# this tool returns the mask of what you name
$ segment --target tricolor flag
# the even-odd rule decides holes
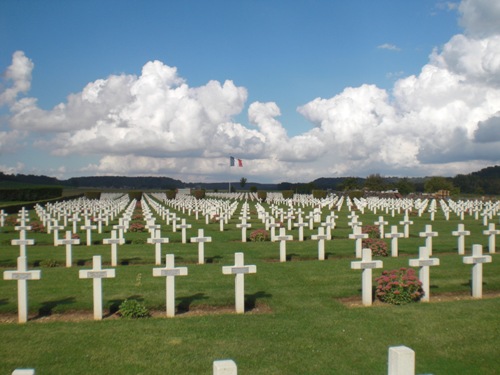
[[[243,163],[241,159],[236,159],[234,157],[230,156],[230,165],[231,167],[235,166],[235,160],[237,160],[238,164],[238,167],[243,167]]]

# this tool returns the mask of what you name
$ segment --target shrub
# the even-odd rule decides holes
[[[283,192],[282,190],[282,195],[284,199],[289,199],[293,198],[294,194],[294,191],[292,190],[284,190]]]
[[[313,198],[318,199],[322,199],[326,198],[327,194],[326,190],[312,190],[312,192]]]
[[[145,232],[145,230],[146,230],[144,225],[138,222],[134,222],[129,226],[129,230],[132,232]]]
[[[269,232],[263,229],[259,229],[251,232],[250,236],[250,240],[254,242],[258,242],[267,241],[270,239],[270,235]]]
[[[205,190],[203,189],[199,190],[194,190],[190,193],[197,199],[201,199],[205,198]]]
[[[121,317],[131,319],[146,318],[150,316],[149,311],[144,304],[134,299],[127,299],[120,304],[118,312]]]
[[[377,282],[376,295],[380,301],[396,305],[401,305],[419,301],[424,294],[421,283],[415,273],[415,270],[410,268],[402,268],[389,271],[384,270],[381,276],[374,280]]]
[[[43,224],[40,222],[34,222],[30,224],[31,228],[31,231],[35,233],[41,233],[45,232],[45,228]]]
[[[49,268],[58,267],[59,265],[59,264],[56,260],[52,259],[45,259],[40,262],[40,266],[43,267]]]
[[[363,239],[362,244],[363,248],[369,248],[372,250],[372,254],[376,256],[380,256],[387,257],[388,255],[387,249],[387,245],[384,240],[376,238],[366,238],[368,239]]]
[[[265,202],[267,198],[267,192],[265,191],[258,191],[257,194],[258,199],[259,199],[263,202]]]
[[[177,190],[171,189],[172,190],[167,190],[166,193],[166,198],[170,200],[170,199],[174,199],[176,198]]]
[[[380,236],[380,234],[379,227],[375,225],[366,225],[362,227],[362,233],[367,234],[368,234],[369,238],[379,238]]]

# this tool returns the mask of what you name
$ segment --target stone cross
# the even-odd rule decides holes
[[[293,224],[294,227],[298,227],[299,235],[299,241],[303,241],[304,239],[304,227],[309,225],[307,224],[309,223],[304,223],[301,215],[299,215],[298,222]]]
[[[229,359],[225,359],[227,360],[217,360],[213,362],[213,375],[237,375],[237,366],[236,364],[233,360]]]
[[[318,260],[324,260],[325,258],[325,240],[329,238],[328,237],[324,232],[324,227],[318,227],[318,233],[317,235],[313,235],[312,234],[311,239],[319,241],[318,242]]]
[[[362,269],[362,301],[364,306],[371,306],[373,297],[372,284],[372,269],[377,268],[383,268],[383,262],[379,260],[373,261],[372,258],[372,250],[368,248],[362,248],[362,261],[355,261],[351,262],[351,269]]]
[[[489,253],[495,253],[496,249],[496,234],[500,234],[500,230],[496,230],[495,228],[495,224],[493,223],[489,223],[489,229],[483,231],[483,234],[489,236]]]
[[[179,225],[179,228],[181,228],[181,232],[182,242],[183,244],[187,243],[187,239],[186,230],[191,228],[193,226],[190,224],[186,224],[186,219],[183,218],[181,222],[181,225]]]
[[[244,275],[248,273],[256,273],[256,265],[244,265],[244,253],[238,251],[235,255],[235,266],[223,266],[222,269],[223,274],[235,274],[235,303],[236,313],[244,313]]]
[[[409,220],[409,218],[407,214],[405,214],[403,221],[400,221],[399,224],[404,226],[404,236],[405,238],[409,238],[409,226],[413,224],[413,221]]]
[[[219,228],[220,232],[223,232],[224,230],[224,214],[221,213],[219,217]]]
[[[191,237],[190,240],[192,242],[198,243],[198,264],[204,264],[204,243],[206,242],[210,242],[212,241],[212,237],[204,237],[204,231],[202,228],[198,229],[198,237]]]
[[[287,227],[289,231],[292,230],[292,219],[296,218],[295,217],[293,214],[293,211],[289,210],[285,217],[283,218],[287,220]]]
[[[58,241],[58,245],[66,245],[66,267],[69,267],[68,268],[72,266],[72,245],[79,245],[80,243],[80,239],[72,239],[72,232],[70,231],[66,231],[66,235],[65,239],[59,239]]]
[[[331,220],[329,215],[328,217],[327,215],[326,221],[322,223],[320,225],[326,229],[327,240],[331,240],[332,238],[331,232],[335,225]]]
[[[15,226],[17,231],[19,227],[23,229],[20,229],[20,239],[17,239],[11,240],[11,244],[20,246],[20,256],[22,257],[26,257],[26,246],[29,245],[34,245],[35,241],[32,239],[26,239],[26,230],[32,229],[31,228],[31,226],[27,226],[23,225],[25,226]]]
[[[125,238],[124,237],[124,232],[126,228],[126,225],[124,224],[124,220],[123,218],[119,218],[119,224],[117,225],[113,225],[113,229],[118,230],[119,236],[117,236],[121,239]]]
[[[472,296],[475,298],[482,298],[483,270],[483,263],[491,263],[493,258],[489,255],[483,255],[483,250],[481,245],[472,245],[472,256],[467,256],[463,258],[463,264],[473,264],[472,273]]]
[[[102,306],[102,278],[115,278],[115,269],[102,269],[101,262],[101,256],[93,256],[93,268],[90,270],[79,270],[79,279],[86,279],[88,278],[93,279],[93,298],[94,320],[102,320],[103,311]]]
[[[463,255],[465,254],[465,236],[467,236],[471,234],[471,232],[465,230],[464,224],[458,224],[458,226],[457,230],[452,232],[453,237],[454,236],[458,236],[458,254]]]
[[[437,237],[438,233],[432,231],[432,225],[427,225],[425,226],[425,230],[424,232],[420,232],[419,235],[421,237],[425,237],[425,244],[426,246],[429,250],[429,256],[432,255],[432,237]]]
[[[155,246],[155,265],[161,265],[161,247],[163,243],[169,243],[169,238],[161,238],[161,233],[160,229],[156,229],[153,233],[153,237],[147,239],[147,243],[156,245]]]
[[[70,222],[72,222],[73,233],[76,233],[77,231],[77,223],[82,220],[79,217],[77,213],[74,213],[72,217],[72,218],[69,219]]]
[[[63,230],[64,228],[64,226],[60,225],[56,219],[55,218],[52,227],[54,239],[54,246],[58,246],[59,244],[59,230]]]
[[[290,241],[294,239],[292,235],[286,235],[286,229],[284,228],[280,228],[280,234],[274,238],[278,241],[280,241],[280,262],[286,262],[286,241]]]
[[[374,224],[379,226],[379,228],[380,238],[383,239],[384,237],[384,226],[388,224],[388,222],[384,220],[383,216],[379,216],[379,220],[375,222],[374,223]]]
[[[110,244],[111,246],[111,265],[116,267],[117,263],[117,245],[121,245],[125,243],[124,242],[123,238],[117,238],[117,235],[116,230],[112,230],[111,233],[111,238],[109,238],[103,239],[103,244]]]
[[[8,217],[8,214],[5,213],[3,209],[1,210],[0,211],[0,227],[4,227],[5,219],[6,218]]]
[[[366,234],[361,233],[361,227],[359,226],[353,226],[353,233],[349,234],[349,238],[355,240],[355,248],[356,258],[361,258],[362,254],[362,240],[368,238],[368,234],[364,233]]]
[[[21,256],[17,258],[17,270],[9,271],[4,271],[3,276],[4,280],[18,280],[18,322],[23,323],[27,322],[28,310],[27,287],[27,280],[39,280],[41,277],[41,270],[35,270],[27,271],[27,260],[25,256]]]
[[[269,226],[271,234],[270,238],[271,242],[275,242],[276,240],[276,233],[275,231],[278,226],[278,228],[280,227],[280,223],[276,223],[274,217],[271,217],[270,220]]]
[[[425,247],[419,247],[419,259],[410,259],[408,264],[412,267],[420,267],[419,275],[419,279],[422,283],[422,288],[424,292],[424,295],[421,300],[423,302],[429,302],[430,296],[430,275],[429,266],[439,266],[441,261],[437,258],[429,258],[430,253],[428,247],[424,246]]]
[[[91,223],[89,219],[86,219],[85,221],[85,225],[81,227],[82,230],[86,230],[86,246],[91,246],[92,243],[91,238],[91,233],[92,229],[96,229],[98,227],[95,225],[91,225]]]
[[[399,346],[395,347],[390,347],[388,357],[388,375],[415,375],[415,352],[411,349],[405,346]]]
[[[387,234],[385,234],[385,238],[391,238],[391,256],[394,257],[398,257],[398,238],[399,238],[403,237],[404,233],[398,233],[397,230],[397,226],[391,226],[391,232]]]
[[[102,234],[102,223],[105,222],[106,219],[102,217],[101,211],[100,213],[99,211],[99,216],[95,218],[94,217],[94,222],[97,222],[97,227],[99,235],[100,234]]]
[[[153,276],[158,277],[166,277],[166,317],[175,317],[175,276],[186,276],[188,273],[187,267],[175,267],[174,262],[175,262],[175,258],[174,254],[166,254],[166,268],[153,268]]]
[[[243,217],[241,223],[236,225],[237,228],[241,228],[242,243],[247,241],[247,236],[246,231],[247,233],[247,228],[251,228],[251,224],[247,223],[245,217]]]

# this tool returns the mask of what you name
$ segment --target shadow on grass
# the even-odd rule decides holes
[[[51,301],[47,301],[43,302],[41,307],[39,308],[38,313],[38,315],[33,319],[36,319],[52,315],[53,311],[54,308],[60,305],[65,305],[74,303],[75,298],[73,297],[69,297],[63,299]]]
[[[245,311],[249,311],[255,309],[256,305],[257,299],[264,298],[271,298],[272,294],[267,293],[263,291],[259,291],[253,294],[246,294],[245,297]]]
[[[295,257],[297,258],[301,256],[300,255],[295,253],[289,253],[291,254],[287,254],[286,257],[286,261],[292,261],[292,258]]]
[[[218,255],[216,256],[210,257],[206,257],[205,260],[207,264],[220,263],[220,261],[222,258],[222,257]]]
[[[132,258],[125,258],[120,261],[120,265],[128,265],[132,262],[135,261],[139,261],[143,259],[139,257],[134,257]]]
[[[83,266],[89,263],[91,263],[92,259],[79,259],[76,261],[76,265],[79,266]]]
[[[105,315],[105,317],[108,317],[118,312],[120,308],[120,305],[126,300],[135,300],[141,302],[145,299],[140,295],[132,295],[130,296],[122,299],[118,299],[110,300],[109,303],[110,303],[109,308],[109,314]]]
[[[6,305],[8,303],[8,299],[6,298],[2,299],[0,299],[0,306],[2,305]]]
[[[208,299],[208,297],[206,297],[204,293],[196,293],[196,294],[189,296],[177,298],[176,299],[180,300],[180,301],[177,308],[177,314],[181,314],[189,312],[191,304],[196,300],[201,300]]]

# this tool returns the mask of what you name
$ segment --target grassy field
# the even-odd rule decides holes
[[[241,242],[241,231],[236,228],[238,209],[223,233],[217,223],[206,225],[204,219],[184,216],[192,226],[187,237],[196,236],[198,228],[204,228],[206,236],[212,236],[213,242],[205,244],[206,265],[197,265],[197,244],[182,244],[180,231],[173,233],[170,228],[162,224],[162,236],[170,238],[170,243],[163,246],[163,253],[175,253],[176,265],[188,267],[189,276],[176,278],[176,301],[179,314],[174,318],[165,318],[165,279],[151,276],[154,265],[154,246],[146,243],[147,233],[126,233],[126,245],[119,246],[116,278],[103,280],[105,319],[97,322],[92,320],[92,281],[78,279],[78,270],[91,268],[92,255],[102,255],[105,268],[110,268],[110,245],[102,245],[102,239],[111,237],[107,226],[102,234],[92,233],[93,246],[85,247],[85,233],[80,232],[82,244],[73,248],[73,268],[65,268],[65,246],[53,247],[53,235],[29,232],[27,237],[35,240],[35,246],[27,247],[29,268],[42,269],[42,280],[28,282],[30,320],[24,325],[17,324],[17,282],[0,280],[0,374],[9,374],[17,367],[33,367],[40,374],[211,374],[213,360],[231,358],[238,363],[238,374],[385,374],[387,370],[387,351],[390,346],[405,345],[416,351],[416,373],[451,374],[500,374],[500,341],[500,259],[493,253],[493,263],[484,265],[483,288],[484,300],[470,299],[471,266],[463,264],[462,256],[457,255],[457,238],[451,235],[460,221],[453,214],[448,222],[440,212],[432,224],[439,235],[433,239],[433,256],[440,259],[441,265],[431,268],[431,302],[397,306],[376,303],[371,307],[361,307],[361,271],[351,270],[350,263],[354,260],[354,241],[349,239],[348,212],[345,206],[339,214],[333,240],[326,243],[327,261],[317,261],[317,242],[309,238],[318,231],[305,229],[305,242],[299,242],[297,228],[290,232],[295,239],[287,244],[288,263],[279,263],[279,244],[268,242]],[[400,254],[398,258],[376,257],[384,262],[384,267],[373,271],[374,279],[384,270],[408,266],[408,260],[418,257],[418,247],[425,243],[418,235],[430,221],[427,213],[420,217],[412,215],[411,237],[399,241]],[[257,264],[257,273],[245,276],[246,314],[234,314],[234,277],[222,274],[221,266],[234,264],[234,252],[245,252],[245,264]],[[18,234],[11,225],[0,229],[0,266],[2,271],[15,269],[19,248],[9,244]],[[117,319],[113,313],[126,298],[138,299],[154,312],[154,318],[134,320]],[[473,233],[465,241],[468,255],[472,244],[482,244],[486,252],[488,241],[482,222],[467,216],[463,224]],[[366,224],[374,224],[380,214],[365,213],[359,220]],[[265,227],[257,217],[252,203],[252,230]],[[382,214],[389,223],[386,232],[403,218]],[[61,266],[49,268],[41,267],[49,259]]]

